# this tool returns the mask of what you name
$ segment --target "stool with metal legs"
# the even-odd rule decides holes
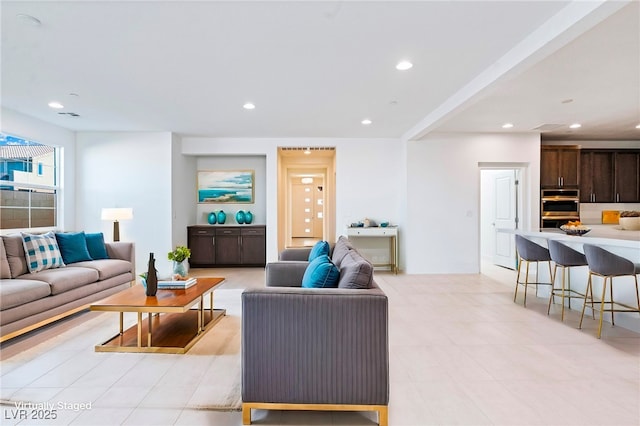
[[[585,307],[588,299],[590,299],[593,307],[592,275],[601,276],[603,280],[602,295],[600,301],[600,312],[597,338],[601,337],[603,318],[604,312],[611,312],[611,319],[612,325],[615,325],[614,320],[614,312],[638,312],[640,315],[640,299],[637,274],[640,274],[640,264],[636,264],[625,258],[614,254],[597,246],[585,244],[583,247],[589,268],[589,280],[587,289],[584,300],[579,328],[581,328]],[[613,277],[633,276],[635,284],[635,288],[637,307],[634,307],[613,301]],[[609,301],[606,300],[607,292],[607,283],[609,283]]]
[[[536,285],[536,297],[537,295],[539,285],[552,285],[552,282],[546,283],[539,282],[539,262],[547,262],[549,267],[549,276],[552,277],[551,268],[551,260],[549,250],[520,235],[516,234],[515,236],[516,246],[519,258],[515,292],[514,295],[514,302],[516,301],[519,285],[525,285],[523,306],[526,306],[527,288],[529,284]],[[532,262],[536,262],[536,282],[529,283],[529,267]],[[521,267],[523,263],[526,263],[525,282],[520,282]]]
[[[561,320],[564,321],[565,301],[566,297],[568,300],[568,306],[571,310],[571,298],[579,298],[584,299],[584,294],[571,289],[571,277],[570,268],[565,280],[565,271],[569,268],[573,267],[588,266],[585,255],[575,250],[556,240],[550,239],[548,242],[549,251],[551,259],[554,263],[551,292],[548,307],[548,315],[550,312],[551,303],[555,303],[555,297],[560,297],[562,306],[561,309]],[[558,268],[561,268],[561,288],[555,286]]]

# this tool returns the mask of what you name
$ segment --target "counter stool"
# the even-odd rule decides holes
[[[602,295],[600,301],[600,313],[597,337],[600,338],[602,329],[603,317],[604,312],[611,312],[612,325],[615,325],[614,320],[614,312],[638,312],[640,315],[640,300],[637,275],[640,274],[640,264],[636,264],[625,258],[614,254],[598,246],[585,244],[583,247],[589,268],[589,279],[586,293],[585,294],[579,328],[581,328],[585,307],[589,298],[593,307],[592,275],[603,277],[603,286]],[[617,302],[613,301],[613,277],[633,276],[635,283],[635,287],[637,307],[633,307]],[[609,282],[609,301],[606,300],[607,288],[607,282]]]
[[[584,298],[584,294],[571,289],[570,269],[567,279],[565,281],[565,272],[567,268],[584,266],[588,266],[585,255],[575,250],[556,240],[548,240],[549,251],[551,259],[554,263],[551,292],[548,307],[548,314],[549,316],[551,304],[555,302],[555,297],[560,297],[562,306],[561,311],[561,320],[564,321],[565,302],[565,298],[568,298],[568,306],[571,310],[571,298]],[[555,285],[558,268],[561,268],[561,287],[558,289]]]
[[[514,298],[514,303],[516,301],[519,285],[525,285],[523,306],[526,307],[527,289],[528,284],[536,285],[536,297],[537,295],[539,285],[552,285],[552,282],[546,283],[542,283],[538,281],[529,283],[529,267],[531,262],[536,262],[536,280],[539,280],[539,262],[547,262],[549,269],[549,276],[552,277],[551,268],[551,257],[548,249],[520,235],[516,234],[515,236],[516,246],[519,257],[518,268]],[[520,282],[521,269],[523,262],[526,263],[525,283]]]

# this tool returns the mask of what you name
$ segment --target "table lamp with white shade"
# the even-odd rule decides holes
[[[132,208],[103,208],[101,214],[101,220],[113,220],[113,241],[116,242],[120,240],[119,227],[119,220],[131,220],[133,217],[133,213]]]

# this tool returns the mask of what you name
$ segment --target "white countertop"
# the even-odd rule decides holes
[[[528,231],[500,229],[501,232],[515,233],[527,236],[547,239],[552,238],[582,244],[595,244],[605,246],[611,246],[628,248],[640,250],[640,231],[634,231],[622,230],[619,225],[585,225],[591,228],[591,231],[581,236],[573,236],[565,234],[561,229],[555,229],[545,228],[538,230],[532,230]]]

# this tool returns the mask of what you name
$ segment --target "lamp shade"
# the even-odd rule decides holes
[[[101,220],[111,220],[115,221],[122,220],[131,220],[133,217],[133,213],[132,208],[103,208],[101,212]]]

